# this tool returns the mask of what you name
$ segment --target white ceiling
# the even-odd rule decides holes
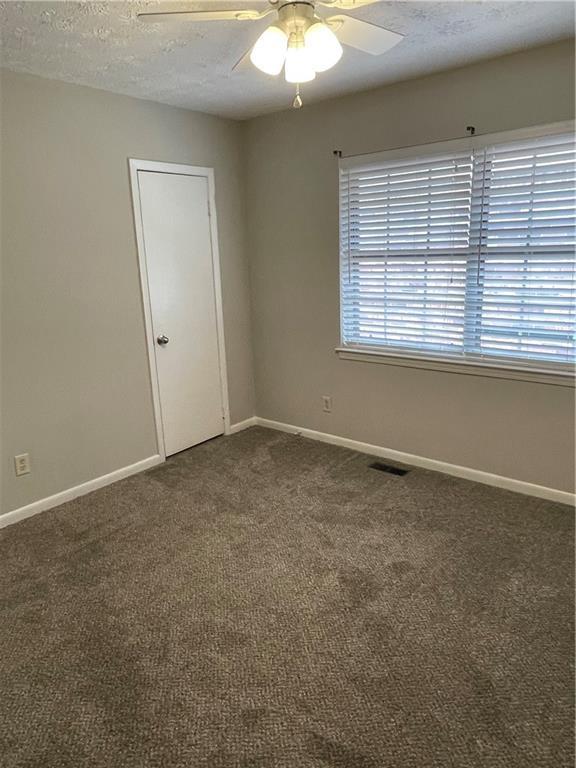
[[[232,68],[274,16],[255,22],[226,22],[146,24],[136,21],[136,12],[142,8],[187,10],[206,7],[231,8],[236,3],[212,1],[181,3],[134,0],[130,2],[0,2],[1,43],[0,64],[7,68],[238,119],[289,107],[294,89],[279,78],[268,77],[247,64],[232,72]],[[574,5],[571,1],[461,0],[457,2],[380,2],[355,11],[354,15],[407,36],[398,46],[379,58],[348,48],[339,64],[302,89],[305,102],[314,101],[410,78],[572,36],[574,32]],[[254,0],[254,8],[266,7],[261,0]]]

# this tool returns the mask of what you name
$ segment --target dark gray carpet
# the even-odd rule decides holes
[[[401,478],[369,470],[366,455],[256,427],[229,438],[219,438],[173,458],[164,465],[0,531],[0,764],[7,768],[564,768],[573,766],[573,516],[569,508],[418,469]]]

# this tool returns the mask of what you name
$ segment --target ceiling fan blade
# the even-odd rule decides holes
[[[382,0],[316,0],[316,4],[328,7],[346,10],[352,10],[367,5],[374,4]]]
[[[373,55],[380,55],[389,50],[401,41],[404,36],[376,25],[343,14],[329,18],[325,21],[335,33],[340,41],[345,44]]]
[[[257,20],[263,18],[274,11],[271,7],[262,11],[251,9],[218,10],[210,11],[187,11],[183,12],[179,11],[169,12],[141,12],[137,14],[138,20],[150,23],[156,23],[168,21],[187,21],[198,22],[227,20],[250,21]]]
[[[252,52],[253,44],[232,67],[232,71],[242,71],[248,69],[251,65],[250,56],[251,50]]]

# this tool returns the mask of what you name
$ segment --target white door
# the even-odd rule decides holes
[[[224,431],[217,320],[207,177],[138,170],[138,181],[145,256],[165,451],[166,455],[170,455],[220,434]]]

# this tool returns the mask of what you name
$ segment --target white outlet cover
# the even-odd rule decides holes
[[[16,476],[21,476],[30,473],[30,468],[29,453],[17,455],[14,457],[14,461]]]

